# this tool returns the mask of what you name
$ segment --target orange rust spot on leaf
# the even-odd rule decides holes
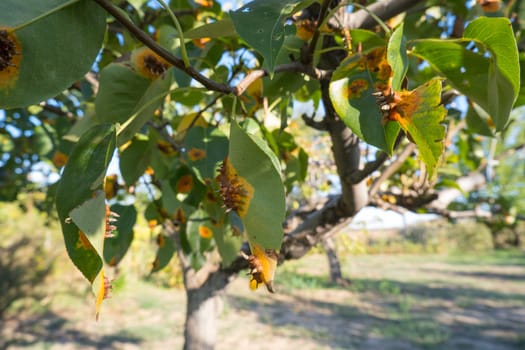
[[[206,7],[211,7],[213,6],[214,2],[213,0],[194,0],[195,3],[201,6]]]
[[[302,40],[304,41],[308,41],[312,38],[317,26],[315,21],[312,21],[307,19],[303,19],[295,22],[296,28],[296,36]]]
[[[252,197],[253,199],[254,190],[252,185],[237,173],[227,158],[226,158],[220,168],[217,180],[220,185],[220,190],[224,205],[229,210],[235,210],[240,217],[244,217],[248,210]]]
[[[198,230],[200,237],[207,239],[210,239],[213,235],[213,233],[211,229],[203,225],[198,226]]]
[[[156,238],[156,242],[159,247],[160,248],[164,247],[165,243],[165,238],[162,234],[158,234]]]
[[[412,91],[402,91],[395,94],[392,111],[389,115],[388,119],[390,120],[397,121],[402,127],[406,129],[410,122],[411,118],[418,106],[421,102],[421,97],[417,94],[417,90]]]
[[[76,244],[76,248],[79,249],[81,248],[87,250],[92,250],[94,249],[86,235],[81,231],[79,229],[79,236],[78,240]]]
[[[207,37],[203,37],[205,38],[193,39],[192,41],[197,48],[203,49],[206,45],[208,43],[211,41],[211,38]]]
[[[66,164],[68,159],[68,156],[65,154],[59,151],[56,151],[53,155],[52,160],[53,164],[58,168],[60,168]]]
[[[112,174],[105,177],[104,188],[106,199],[110,199],[114,198],[117,194],[118,190],[118,178],[117,174]]]
[[[172,65],[149,48],[145,47],[138,49],[133,52],[131,57],[131,61],[136,71],[141,75],[147,78],[152,79],[156,79],[167,71]]]
[[[109,298],[109,294],[112,289],[111,281],[104,275],[104,270],[101,270],[99,277],[99,282],[100,284],[98,288],[95,309],[96,307],[96,319],[98,322],[100,311],[101,305],[103,300]]]
[[[194,184],[193,180],[193,176],[189,174],[180,177],[177,182],[176,187],[178,193],[189,193],[192,189]]]
[[[269,249],[265,250],[259,245],[256,244],[252,246],[252,255],[247,257],[250,271],[249,272],[251,276],[250,283],[250,289],[255,290],[262,284],[266,285],[269,292],[274,293],[273,282],[274,277],[277,265],[278,256],[275,250],[271,250]]]
[[[12,87],[18,78],[22,56],[22,47],[13,30],[5,28],[0,28],[0,89]]]
[[[363,79],[358,79],[354,80],[348,85],[347,90],[348,99],[351,99],[360,98],[363,92],[367,90],[369,86],[367,81]]]
[[[497,12],[500,8],[501,4],[501,0],[477,0],[477,2],[482,8],[485,13],[492,13]]]
[[[198,148],[193,148],[188,151],[188,158],[192,161],[196,161],[202,159],[206,157],[206,151],[203,150]]]
[[[164,154],[171,156],[175,155],[177,152],[175,148],[169,143],[165,141],[157,141],[157,148]]]
[[[185,224],[187,220],[186,216],[183,209],[182,208],[178,208],[175,214],[175,220],[180,224]]]
[[[158,221],[155,219],[153,219],[148,221],[148,226],[151,230],[155,228],[158,224]]]

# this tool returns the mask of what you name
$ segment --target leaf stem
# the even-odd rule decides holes
[[[169,14],[171,18],[174,23],[178,33],[182,59],[186,68],[190,66],[188,55],[186,50],[184,37],[181,25],[174,13],[169,6],[164,0],[157,0],[166,10]]]

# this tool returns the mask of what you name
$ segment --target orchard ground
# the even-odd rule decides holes
[[[365,255],[347,255],[342,258],[343,271],[352,281],[349,287],[343,288],[329,284],[326,257],[318,252],[298,261],[289,262],[279,268],[276,281],[277,293],[272,295],[261,289],[255,292],[249,290],[247,276],[240,276],[230,285],[225,296],[216,349],[355,349],[479,349],[484,350],[525,349],[525,252],[516,250],[475,254],[432,255],[427,254]],[[182,288],[164,288],[130,274],[122,274],[116,282],[112,298],[104,303],[100,319],[97,323],[94,318],[93,300],[86,283],[65,256],[59,256],[58,268],[45,284],[46,297],[36,302],[22,303],[13,307],[2,327],[0,338],[7,342],[4,347],[13,349],[181,349],[185,306],[185,296]]]

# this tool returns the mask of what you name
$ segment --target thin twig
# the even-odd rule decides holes
[[[382,183],[392,176],[401,166],[404,162],[412,153],[416,148],[416,144],[410,143],[384,171],[383,171],[378,179],[376,179],[370,188],[369,193],[370,198],[374,197],[377,193]]]
[[[224,93],[229,94],[233,92],[233,88],[224,84],[218,83],[206,77],[192,67],[190,66],[186,67],[183,61],[175,56],[156,42],[146,33],[137,26],[118,9],[109,2],[109,0],[94,0],[135,36],[137,39],[171,64],[184,72],[207,88],[207,89]]]

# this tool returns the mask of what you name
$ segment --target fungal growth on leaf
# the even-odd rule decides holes
[[[224,205],[228,211],[235,211],[241,218],[246,215],[250,202],[253,197],[254,191],[253,186],[246,181],[243,177],[239,176],[227,157],[219,169],[219,174],[217,177],[217,181],[219,182],[221,195]]]
[[[269,292],[274,293],[275,291],[273,286],[273,282],[277,264],[278,257],[276,251],[271,249],[264,250],[263,248],[258,245],[252,245],[252,255],[248,256],[241,251],[244,258],[248,260],[249,268],[249,274],[251,275],[250,284],[250,289],[255,290],[262,284],[264,284]]]
[[[0,88],[11,84],[17,78],[19,70],[19,66],[21,59],[21,46],[13,32],[9,31],[5,28],[0,30]]]
[[[170,68],[171,64],[164,59],[149,48],[145,47],[136,50],[132,53],[131,60],[134,67],[138,73],[147,78],[153,79],[157,78],[166,72],[166,70]]]

